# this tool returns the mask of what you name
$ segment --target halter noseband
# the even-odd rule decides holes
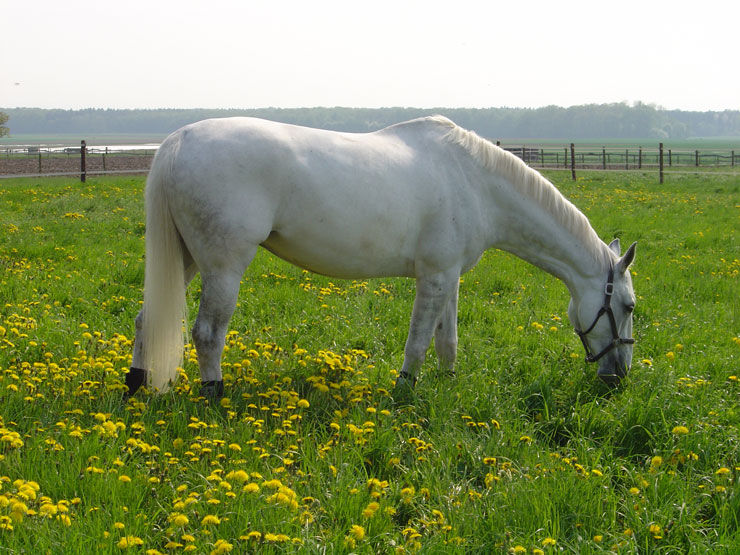
[[[607,282],[605,286],[605,299],[603,304],[590,327],[584,331],[576,329],[575,330],[582,342],[586,353],[586,362],[592,363],[597,361],[620,344],[632,344],[635,342],[633,338],[623,338],[619,336],[619,332],[614,314],[610,305],[614,289],[613,285],[614,269],[612,265],[609,271]],[[612,341],[597,354],[593,354],[590,348],[586,337],[594,328],[603,314],[608,315],[612,333]]]

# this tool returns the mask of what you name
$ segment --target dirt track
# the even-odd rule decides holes
[[[43,157],[39,158],[31,156],[22,158],[12,157],[14,158],[0,157],[0,175],[39,175],[61,173],[80,173],[80,159],[78,154],[77,156]],[[86,172],[124,172],[128,171],[135,172],[147,171],[154,156],[148,155],[88,155],[86,159]]]

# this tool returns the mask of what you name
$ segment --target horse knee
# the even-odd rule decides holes
[[[215,341],[214,333],[210,325],[200,320],[197,320],[192,330],[192,335],[193,341],[197,350],[201,351],[213,348]]]

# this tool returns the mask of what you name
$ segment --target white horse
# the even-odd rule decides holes
[[[514,156],[443,117],[417,119],[368,134],[338,133],[248,118],[213,119],[186,126],[167,137],[157,153],[146,184],[146,267],[143,309],[137,318],[132,367],[125,380],[131,395],[145,382],[164,392],[177,377],[176,369],[182,360],[185,287],[199,270],[203,279],[200,306],[192,332],[202,378],[202,394],[218,396],[223,393],[221,358],[228,326],[236,304],[241,277],[260,246],[302,268],[336,278],[413,277],[418,282],[398,385],[413,386],[433,335],[440,371],[451,371],[456,358],[458,287],[460,275],[474,266],[485,250],[494,247],[514,254],[563,280],[571,295],[568,315],[585,345],[588,362],[599,361],[598,376],[608,381],[619,381],[629,370],[632,356],[632,312],[635,302],[629,269],[635,254],[634,243],[621,258],[618,239],[608,246],[599,239],[586,218],[553,185]]]

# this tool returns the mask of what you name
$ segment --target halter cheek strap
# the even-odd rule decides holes
[[[582,342],[586,353],[586,362],[592,363],[597,361],[613,349],[622,344],[634,344],[634,338],[623,338],[619,336],[619,332],[614,314],[611,305],[611,299],[614,289],[613,285],[614,271],[613,266],[609,270],[607,282],[605,286],[605,298],[604,303],[597,314],[593,322],[589,328],[584,331],[576,329],[575,330]],[[594,354],[589,345],[587,339],[587,334],[591,332],[605,313],[608,316],[612,333],[612,341],[598,353]]]

